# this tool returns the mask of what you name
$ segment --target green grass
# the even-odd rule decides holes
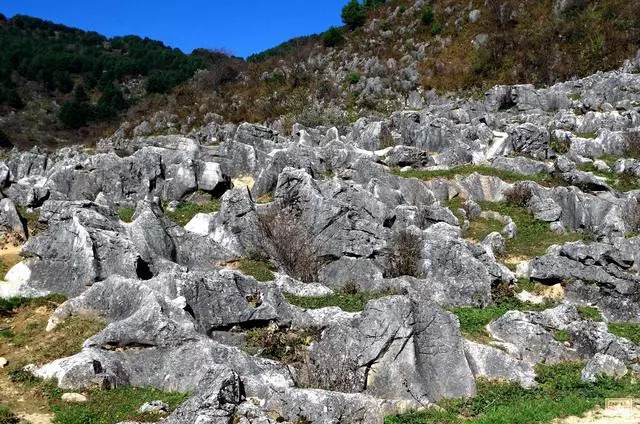
[[[251,276],[255,278],[256,280],[264,282],[265,281],[273,281],[275,277],[273,272],[277,270],[275,266],[267,262],[255,260],[244,258],[237,262],[237,268],[243,273]]]
[[[216,199],[209,202],[203,203],[182,202],[176,209],[175,211],[171,212],[167,210],[167,204],[163,205],[165,212],[165,216],[180,226],[185,226],[197,213],[208,213],[217,212],[220,207],[220,201]]]
[[[560,329],[553,331],[553,336],[555,340],[561,343],[567,342],[570,340],[568,331],[562,330],[558,330]]]
[[[24,306],[39,306],[51,304],[59,305],[67,299],[64,295],[53,294],[44,297],[34,298],[16,297],[5,299],[0,298],[0,316],[6,316],[11,314],[18,308]]]
[[[640,183],[637,177],[629,173],[616,174],[614,171],[603,171],[599,170],[591,163],[586,164],[578,165],[577,169],[582,171],[591,173],[596,176],[604,178],[607,184],[617,191],[624,192],[632,190],[640,189]]]
[[[581,138],[592,139],[596,139],[597,137],[597,133],[595,132],[585,132],[581,133],[579,132],[574,134],[576,135],[576,136]]]
[[[21,420],[7,408],[3,407],[0,406],[0,424],[18,424]]]
[[[581,307],[577,307],[578,312],[580,316],[584,319],[588,319],[594,321],[602,321],[602,317],[600,313],[597,308],[589,306],[579,306]]]
[[[609,323],[608,326],[609,332],[620,337],[626,338],[636,344],[640,344],[640,324],[624,323]]]
[[[134,213],[135,213],[135,208],[127,207],[123,207],[125,208],[120,208],[118,211],[118,215],[120,219],[124,222],[128,223],[132,222]]]
[[[517,236],[506,241],[506,251],[505,255],[511,255],[519,257],[529,258],[545,254],[548,247],[554,244],[562,244],[568,242],[580,240],[581,238],[580,233],[570,232],[563,234],[558,234],[551,231],[547,222],[541,221],[534,219],[533,214],[525,208],[509,204],[505,202],[495,202],[479,201],[480,206],[486,210],[491,210],[511,217],[517,226]]]
[[[368,302],[375,299],[391,295],[393,294],[389,292],[359,292],[354,294],[342,292],[336,292],[332,295],[317,297],[298,297],[285,293],[285,299],[291,304],[306,309],[318,309],[328,307],[338,307],[347,312],[357,312],[362,311]]]
[[[640,397],[640,384],[635,383],[630,376],[618,380],[602,377],[594,384],[582,382],[580,372],[584,365],[582,362],[569,362],[552,365],[540,365],[536,367],[538,387],[527,389],[522,388],[516,383],[492,382],[484,380],[478,382],[477,395],[470,399],[446,400],[437,403],[443,410],[411,413],[387,417],[384,424],[473,423],[496,424],[523,424],[548,423],[556,418],[581,415],[597,406],[604,406],[605,398],[628,397]]]
[[[580,100],[581,96],[580,93],[572,93],[568,95],[569,99],[573,100],[574,101]]]
[[[507,312],[512,310],[535,311],[546,310],[554,305],[548,303],[536,304],[522,302],[516,299],[512,299],[492,306],[483,308],[463,307],[454,307],[449,310],[458,317],[460,324],[460,329],[464,337],[471,340],[485,344],[492,340],[486,329],[486,326],[492,321],[502,316]]]
[[[423,180],[429,180],[437,178],[453,179],[456,175],[468,175],[475,173],[487,176],[495,176],[507,182],[529,181],[533,181],[543,185],[557,185],[557,181],[552,176],[547,173],[543,173],[531,176],[511,172],[498,169],[483,165],[464,165],[445,170],[421,171],[417,170],[413,170],[402,172],[398,169],[393,169],[391,172],[396,175],[408,178],[417,178]]]
[[[463,234],[465,238],[469,238],[477,241],[481,241],[489,234],[493,232],[498,232],[499,234],[505,226],[505,224],[497,220],[492,219],[488,219],[478,218],[479,219],[470,220],[469,224],[469,228]]]

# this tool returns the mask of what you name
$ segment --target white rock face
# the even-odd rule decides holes
[[[211,230],[211,226],[214,218],[212,214],[198,213],[185,225],[184,229],[193,233],[203,235],[205,236],[210,234]]]
[[[219,163],[208,162],[204,162],[201,166],[197,175],[198,181],[198,185],[199,189],[207,191],[215,190],[218,185],[223,179],[222,173],[220,167]]]
[[[86,396],[79,393],[65,393],[61,396],[61,400],[68,403],[84,403],[88,401],[87,397]]]

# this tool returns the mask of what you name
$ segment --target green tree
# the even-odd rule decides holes
[[[63,103],[58,113],[58,117],[65,127],[73,129],[79,128],[87,124],[93,117],[93,108],[88,103],[80,103],[73,101],[68,101]]]
[[[344,38],[341,31],[337,28],[332,26],[323,34],[322,38],[323,42],[326,47],[333,47],[343,42]]]
[[[354,29],[358,27],[363,25],[366,21],[366,12],[364,7],[356,0],[351,0],[348,4],[343,7],[341,15],[342,20],[349,28]]]
[[[434,20],[434,13],[431,7],[427,7],[422,11],[421,16],[421,21],[423,25],[428,26],[432,24]]]

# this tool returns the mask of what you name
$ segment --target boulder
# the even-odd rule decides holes
[[[581,373],[582,380],[589,383],[596,383],[598,376],[603,375],[616,378],[623,377],[627,372],[627,368],[623,362],[616,358],[609,355],[598,353],[587,362]]]

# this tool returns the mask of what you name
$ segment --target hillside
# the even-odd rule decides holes
[[[54,145],[60,142],[82,142],[89,138],[99,135],[112,128],[130,107],[150,95],[169,92],[175,86],[191,78],[196,70],[205,68],[220,60],[231,60],[225,56],[197,50],[189,56],[160,42],[135,36],[107,38],[94,32],[88,32],[25,16],[18,15],[9,20],[0,17],[0,104],[1,128],[12,143],[26,145]]]
[[[531,83],[540,86],[617,68],[627,59],[634,56],[640,44],[640,16],[637,12],[640,2],[621,0],[585,1],[538,0],[534,1],[464,2],[453,0],[416,1],[396,0],[378,6],[367,12],[366,21],[354,28],[344,27],[337,30],[339,35],[330,40],[326,34],[297,38],[267,51],[250,57],[242,80],[225,85],[215,97],[191,83],[184,87],[188,100],[166,106],[181,116],[198,114],[188,103],[207,104],[208,109],[233,122],[280,122],[280,129],[288,131],[293,121],[310,126],[322,124],[342,125],[362,116],[383,116],[402,108],[419,108],[433,101],[433,94],[461,94],[481,97],[488,88],[497,84]]]
[[[112,39],[27,17],[20,16],[1,24],[0,73],[0,128],[11,142],[27,146],[80,142],[90,144],[124,124],[121,130],[129,136],[141,122],[149,121],[142,133],[169,131],[187,133],[207,123],[207,113],[220,114],[225,121],[274,123],[279,130],[289,132],[294,121],[306,125],[344,125],[363,116],[384,116],[401,108],[419,108],[433,101],[435,93],[480,97],[493,84],[531,83],[540,86],[619,67],[625,59],[633,57],[640,42],[640,0],[546,0],[538,1],[462,2],[458,0],[395,0],[386,3],[372,1],[359,25],[335,28],[326,33],[300,37],[243,60],[201,50],[185,55],[158,42],[133,36]],[[80,98],[73,93],[81,85]]]
[[[86,144],[5,151],[0,167],[0,424],[115,424],[153,422],[168,424],[471,424],[573,422],[581,416],[598,418],[607,398],[640,398],[640,52],[636,50],[637,18],[623,2],[542,1],[511,9],[506,1],[498,8],[458,2],[367,2],[350,2],[345,27],[293,40],[242,61],[206,50],[175,58],[176,63],[204,63],[191,77],[163,92],[153,92],[154,69],[139,77],[141,94],[129,97],[126,73],[109,85],[127,104],[103,125],[93,119],[76,131],[53,128],[52,134],[88,134],[105,124],[118,127],[90,146]],[[4,90],[26,99],[2,117],[23,122],[40,106],[27,93],[99,111],[109,90],[88,87],[85,74],[69,73],[75,87],[67,93],[14,74]],[[129,59],[109,42],[91,47],[122,64]],[[572,40],[568,33],[582,28],[588,34]],[[63,105],[50,108],[57,120]],[[75,41],[91,35],[72,33]]]

